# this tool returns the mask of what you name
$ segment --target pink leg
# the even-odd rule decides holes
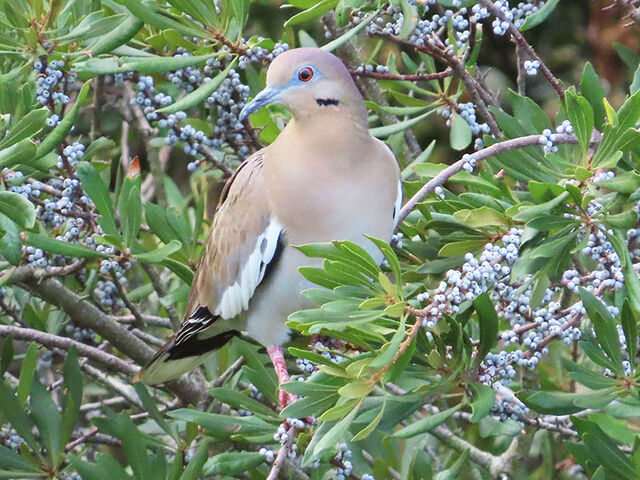
[[[282,349],[280,346],[272,345],[266,349],[274,366],[277,376],[279,385],[289,382],[290,378],[287,369]],[[287,405],[296,401],[297,400],[297,396],[286,392],[280,389],[279,392],[279,401],[281,409],[284,409]]]

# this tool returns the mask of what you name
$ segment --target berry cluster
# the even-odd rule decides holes
[[[191,92],[200,86],[203,82],[205,77],[203,73],[199,68],[192,66],[188,66],[183,69],[179,69],[175,71],[166,73],[166,77],[172,84],[188,93]],[[174,54],[174,57],[187,57],[191,56],[186,49],[179,47]],[[170,96],[163,97],[170,99],[166,102],[165,106],[172,102]]]
[[[3,445],[13,450],[19,451],[19,448],[21,444],[25,443],[23,438],[12,428],[8,425],[3,425],[0,431],[0,439],[2,439]]]
[[[351,476],[353,470],[353,466],[350,460],[347,460],[352,457],[352,451],[348,447],[347,443],[340,443],[337,447],[337,453],[332,459],[331,463],[335,466],[335,476],[336,480],[344,480]]]
[[[369,64],[365,65],[359,65],[356,69],[356,73],[389,73],[391,69],[387,66],[381,65],[374,65]]]
[[[554,153],[558,151],[558,147],[554,144],[556,139],[556,135],[552,131],[551,129],[544,129],[539,139],[539,143],[543,146],[544,154],[550,153]]]
[[[523,25],[527,17],[538,11],[546,3],[543,1],[536,3],[530,1],[526,2],[520,2],[516,7],[512,8],[510,7],[509,0],[496,0],[493,5],[500,10],[506,19],[504,20],[497,18],[492,22],[493,32],[497,35],[504,35],[508,30],[511,21],[518,30]]]
[[[81,343],[86,344],[98,344],[98,335],[92,329],[75,327],[75,326],[71,324],[67,324],[65,328],[67,335],[71,337],[75,340]]]
[[[536,76],[540,67],[540,61],[536,59],[534,60],[526,60],[523,62],[523,66],[525,69],[527,75],[530,76]]]
[[[118,295],[118,290],[116,284],[110,280],[99,280],[96,285],[93,292],[99,303],[102,306],[113,311],[117,311],[125,306],[124,302]],[[126,280],[126,277],[120,277],[121,280]]]
[[[275,58],[289,49],[289,45],[286,43],[276,43],[271,51],[263,47],[259,46],[248,47],[239,58],[238,65],[239,69],[245,69],[250,63],[270,63]],[[261,37],[257,37],[258,44],[265,40]]]
[[[473,300],[486,291],[497,281],[508,276],[510,272],[510,267],[518,258],[518,251],[522,230],[513,228],[510,232],[502,237],[503,246],[495,245],[490,243],[486,245],[483,252],[477,260],[472,253],[466,253],[465,262],[460,269],[451,269],[446,272],[444,281],[442,281],[435,291],[429,306],[425,308],[426,315],[423,320],[423,326],[433,328],[444,313],[453,313],[457,312],[461,303]],[[421,300],[425,300],[424,293]]]
[[[65,93],[69,85],[76,81],[75,73],[71,72],[66,73],[61,70],[65,65],[64,60],[52,60],[47,66],[47,59],[44,57],[34,62],[33,67],[37,75],[36,84],[36,99],[39,103],[48,107],[51,112],[51,116],[46,121],[47,126],[52,128],[56,126],[60,120],[59,116],[55,111],[56,105],[64,105],[68,104],[70,100],[69,96]]]

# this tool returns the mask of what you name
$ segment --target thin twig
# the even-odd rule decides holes
[[[527,41],[519,30],[500,8],[496,7],[491,0],[479,0],[479,3],[485,7],[495,16],[503,22],[507,22],[509,26],[509,31],[518,47],[528,54],[530,58],[538,60],[540,63],[540,69],[544,76],[554,89],[562,101],[564,98],[564,90],[561,84]]]
[[[364,450],[361,451],[361,452],[366,461],[373,466],[374,464],[375,466],[375,458],[368,451]],[[389,466],[388,469],[390,476],[395,480],[402,480],[401,474]]]
[[[633,4],[633,0],[616,0],[616,4],[626,11],[627,16],[631,18],[639,27],[640,25],[640,9],[635,7]]]
[[[143,262],[141,264],[143,269],[149,278],[154,289],[161,298],[169,296],[166,286],[162,281],[155,267],[147,263]],[[177,314],[173,305],[169,303],[168,305],[163,305],[174,329],[175,330],[179,328],[181,322]]]
[[[143,409],[142,403],[138,397],[132,393],[129,386],[125,385],[113,378],[109,376],[102,371],[88,364],[83,364],[79,366],[83,371],[103,385],[109,390],[126,399],[131,404],[141,409]]]
[[[113,270],[111,274],[112,279],[120,297],[124,302],[127,308],[135,318],[135,324],[141,329],[145,327],[144,320],[137,306],[130,301],[126,293],[115,272]]]
[[[366,77],[380,79],[402,81],[426,81],[440,79],[453,75],[453,71],[449,70],[428,74],[397,74],[377,72],[360,71],[356,70],[350,70],[351,75],[361,77]]]
[[[76,447],[84,443],[95,443],[108,445],[112,446],[121,447],[122,443],[119,439],[103,434],[99,433],[97,427],[93,426],[85,433],[75,439],[68,444],[65,450],[68,452],[72,450]]]
[[[476,152],[464,156],[464,157],[443,170],[437,175],[423,186],[414,196],[409,199],[402,208],[398,216],[398,225],[404,220],[415,207],[439,186],[445,183],[449,178],[462,169],[466,162],[473,160],[479,163],[481,161],[492,156],[508,151],[531,146],[539,145],[540,135],[534,134],[497,143]],[[556,134],[555,144],[573,144],[577,143],[576,136],[569,134]]]
[[[144,320],[145,324],[149,325],[158,326],[166,328],[171,328],[172,326],[170,321],[168,318],[145,314],[141,314],[142,319]],[[113,321],[125,324],[134,323],[137,321],[133,315],[123,315],[121,316],[109,316]]]
[[[292,425],[287,432],[288,437],[285,443],[281,445],[276,458],[273,463],[269,474],[265,480],[278,480],[280,471],[291,450],[295,438],[296,430]]]
[[[245,362],[244,357],[241,356],[227,368],[210,386],[214,388],[222,386],[227,379],[229,377],[235,373],[239,369],[240,369]]]

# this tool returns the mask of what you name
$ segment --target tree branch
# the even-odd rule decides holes
[[[8,281],[17,284],[51,304],[61,308],[71,319],[76,325],[91,328],[106,339],[116,348],[140,364],[146,364],[155,354],[155,350],[136,337],[122,325],[114,321],[111,316],[104,313],[94,305],[68,289],[59,280],[50,278],[38,282],[33,275],[33,270],[29,267],[19,267],[13,271]],[[168,387],[185,402],[197,404],[206,400],[207,395],[203,388],[196,385],[186,377],[166,383]]]
[[[92,346],[89,346],[69,338],[39,331],[35,329],[4,325],[0,325],[0,337],[5,337],[12,335],[16,340],[32,341],[50,348],[59,348],[66,350],[75,347],[79,355],[87,358],[113,370],[129,375],[134,374],[137,370],[136,366],[117,357]]]

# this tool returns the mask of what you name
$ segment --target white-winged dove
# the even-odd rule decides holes
[[[381,254],[364,234],[387,240],[391,239],[402,198],[402,192],[398,165],[390,149],[369,134],[366,108],[349,72],[337,57],[320,49],[300,48],[286,52],[275,59],[268,69],[266,86],[241,112],[242,118],[270,103],[280,104],[291,110],[292,119],[273,143],[249,157],[229,180],[221,196],[202,258],[191,287],[185,320],[180,330],[136,376],[147,384],[163,383],[194,368],[212,352],[240,332],[244,332],[266,347],[281,383],[289,381],[281,346],[290,337],[285,323],[288,315],[310,305],[300,292],[312,286],[298,271],[299,266],[320,264],[289,245],[347,239],[360,245],[380,262]],[[292,399],[281,391],[280,402],[283,407]]]

